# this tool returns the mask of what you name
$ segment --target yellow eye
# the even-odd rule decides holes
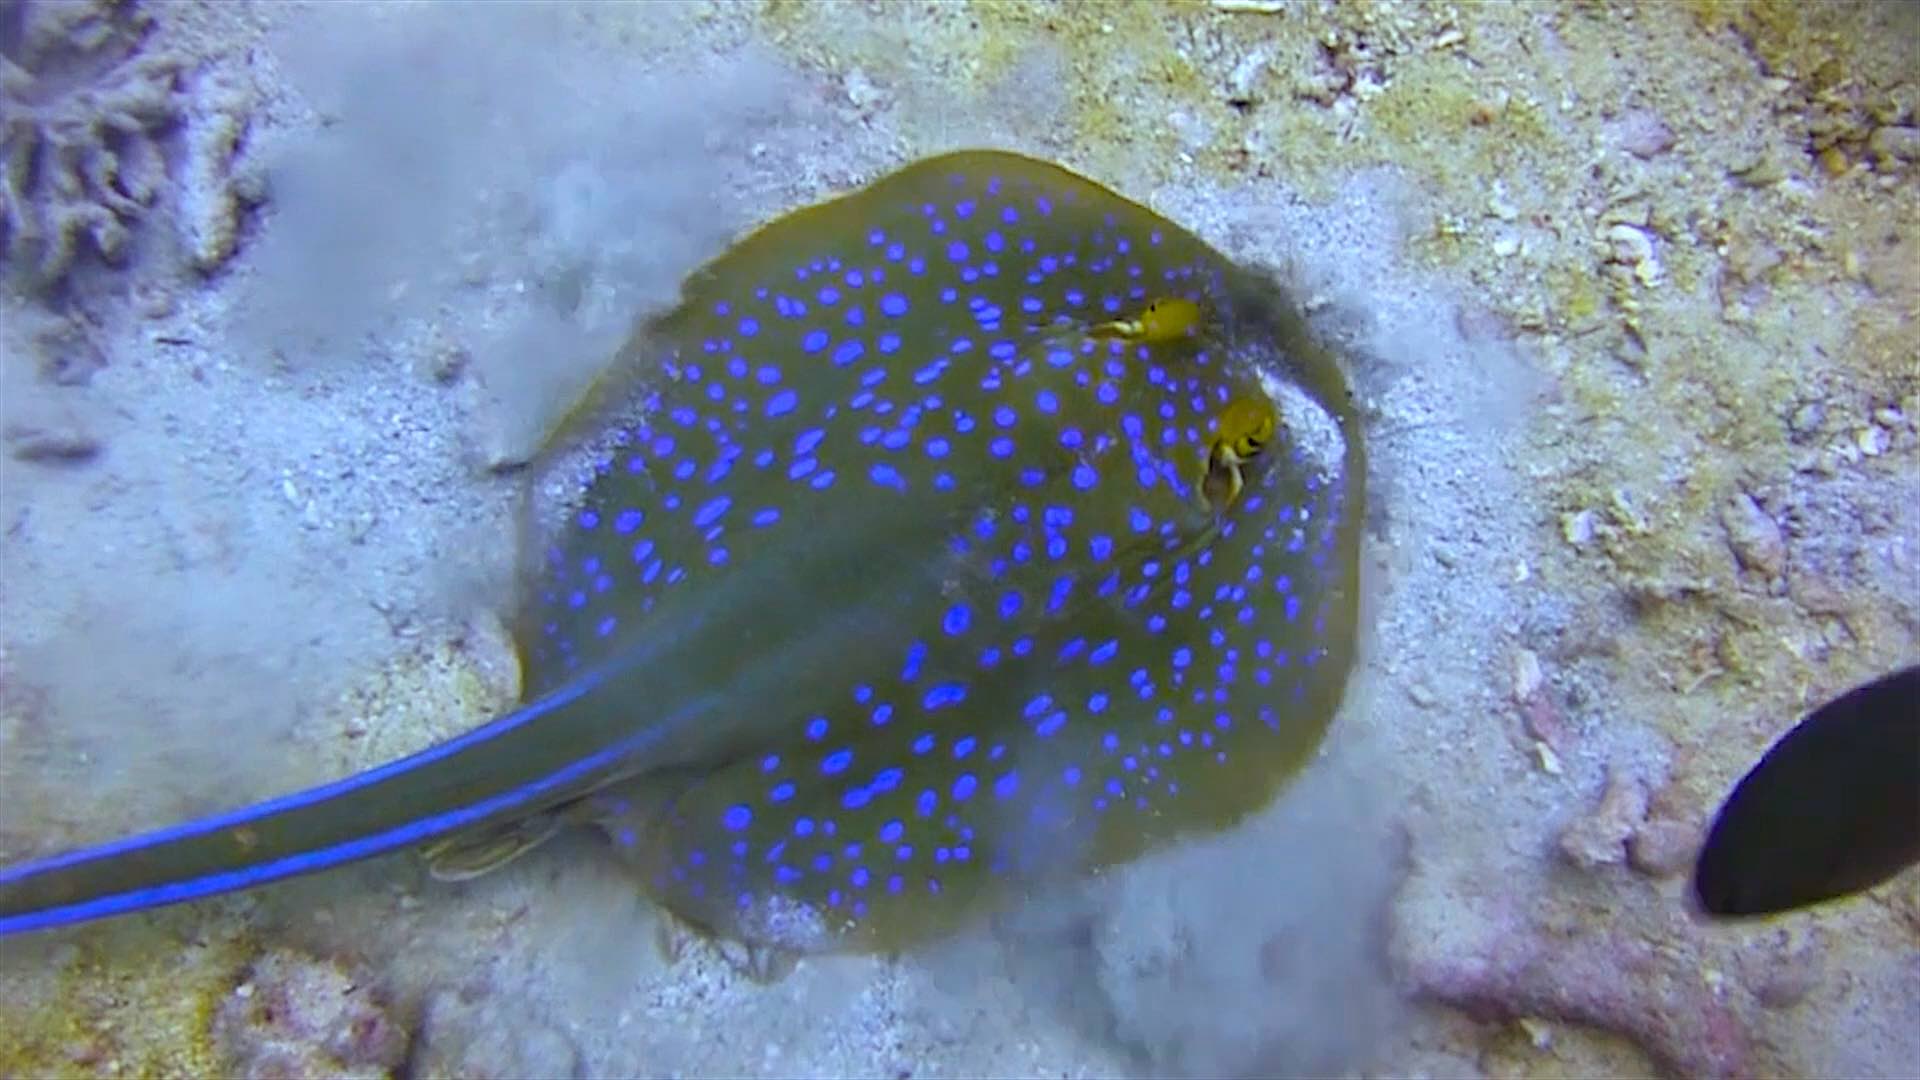
[[[1273,437],[1277,421],[1276,413],[1270,401],[1252,396],[1243,396],[1230,401],[1220,413],[1217,423],[1217,441],[1241,460],[1248,460],[1258,454]]]
[[[1096,325],[1090,329],[1094,334],[1118,336],[1146,344],[1162,344],[1179,340],[1197,333],[1203,320],[1203,309],[1193,300],[1177,297],[1164,297],[1150,301],[1135,319],[1118,320]]]
[[[1222,509],[1236,501],[1244,486],[1242,466],[1257,457],[1274,436],[1277,426],[1277,414],[1273,405],[1264,395],[1251,394],[1231,400],[1218,416],[1212,438],[1203,490]]]
[[[1159,299],[1149,303],[1139,320],[1139,332],[1134,336],[1147,344],[1158,344],[1177,340],[1197,331],[1202,319],[1202,312],[1198,303],[1184,298],[1172,297]]]

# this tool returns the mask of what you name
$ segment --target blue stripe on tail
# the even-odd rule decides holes
[[[372,857],[444,835],[525,805],[637,753],[663,737],[682,716],[649,726],[624,740],[519,787],[485,799],[366,836],[263,863],[0,918],[0,937],[39,930],[217,895]],[[0,887],[79,864],[101,860],[247,824],[280,813],[324,802],[431,764],[464,749],[512,731],[573,702],[596,689],[617,666],[570,681],[565,687],[468,733],[395,762],[339,781],[228,813],[0,870]],[[694,702],[687,712],[698,712],[701,702]]]

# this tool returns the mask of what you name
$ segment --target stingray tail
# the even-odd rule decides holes
[[[636,724],[603,705],[606,676],[581,677],[465,735],[376,769],[309,790],[138,836],[0,868],[0,936],[35,931],[195,900],[350,863],[540,812],[631,769],[663,734],[663,724]]]

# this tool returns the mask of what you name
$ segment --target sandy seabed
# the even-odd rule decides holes
[[[1729,929],[1687,915],[1681,874],[1718,797],[1809,704],[1920,655],[1920,334],[1915,334],[1920,15],[1913,4],[1665,4],[481,4],[25,3],[0,11],[7,291],[0,321],[0,860],[27,857],[344,775],[469,728],[515,697],[518,673],[499,629],[522,461],[557,408],[605,363],[637,314],[671,303],[681,277],[747,227],[931,153],[974,145],[1022,150],[1082,171],[1286,281],[1351,370],[1369,419],[1372,464],[1365,655],[1325,753],[1273,809],[1238,828],[1034,902],[954,941],[901,958],[816,958],[761,986],[700,940],[663,951],[658,916],[585,835],[463,886],[434,884],[407,858],[0,948],[0,1075],[1276,1075],[1899,1075],[1920,1057],[1920,884],[1913,873],[1845,906]]]

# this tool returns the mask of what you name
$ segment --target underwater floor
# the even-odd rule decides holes
[[[1233,829],[1043,893],[952,939],[896,957],[812,958],[763,985],[711,942],[672,935],[595,835],[566,836],[489,876],[444,885],[406,856],[111,923],[0,940],[0,1075],[560,1076],[1900,1075],[1920,1059],[1920,875],[1821,910],[1729,928],[1687,914],[1684,871],[1726,787],[1809,705],[1920,655],[1919,8],[1894,4],[891,3],[332,4],[25,2],[0,11],[5,296],[0,336],[0,863],[41,855],[348,775],[473,727],[516,698],[521,674],[503,625],[529,456],[642,315],[672,305],[683,277],[750,227],[945,149],[998,146],[1062,163],[1192,230],[1232,259],[1277,274],[1351,373],[1371,449],[1361,661],[1323,751],[1273,807]]]

